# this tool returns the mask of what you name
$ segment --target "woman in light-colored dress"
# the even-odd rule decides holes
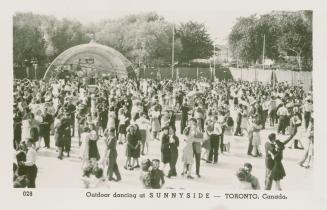
[[[28,142],[26,141],[31,138],[30,129],[31,131],[31,124],[30,120],[31,116],[30,113],[26,113],[28,114],[25,114],[24,119],[22,121],[21,133],[21,137],[22,141]]]
[[[115,112],[114,107],[110,107],[108,114],[108,118],[107,129],[110,130],[111,128],[115,128],[116,127],[115,124],[116,116]]]
[[[262,127],[259,123],[257,119],[253,118],[255,119],[252,119],[253,134],[252,135],[252,147],[253,147],[252,151],[252,155],[255,157],[261,157],[260,149],[259,148],[261,144],[260,132],[262,128]]]
[[[90,129],[87,127],[85,127],[81,135],[81,142],[80,153],[79,155],[82,160],[82,169],[87,161],[88,163],[89,157],[89,149]]]
[[[244,130],[248,132],[249,126],[248,110],[247,106],[243,106],[242,113],[241,112],[242,116],[241,126],[240,126],[243,133],[243,129]]]
[[[161,126],[159,121],[160,111],[159,113],[159,108],[157,106],[153,108],[155,109],[151,111],[150,111],[149,115],[151,122],[151,130],[153,137],[153,139],[155,139],[159,140],[159,136],[158,135],[161,129]]]
[[[182,162],[183,160],[183,170],[182,175],[188,174],[187,175],[188,178],[191,177],[191,174],[193,162],[194,161],[193,154],[193,142],[191,138],[188,138],[184,141],[186,141],[186,143],[183,149]]]

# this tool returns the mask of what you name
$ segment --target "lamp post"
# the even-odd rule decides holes
[[[33,58],[31,62],[34,68],[34,79],[37,80],[37,69],[38,63],[37,62],[37,58]]]
[[[26,70],[26,76],[28,80],[30,76],[29,68],[29,64],[28,66],[29,61],[26,59],[25,58],[24,63]]]

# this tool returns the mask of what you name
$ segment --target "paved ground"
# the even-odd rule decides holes
[[[184,142],[180,138],[179,156],[177,164],[178,177],[170,179],[166,178],[166,183],[164,188],[171,189],[193,189],[204,190],[208,189],[217,190],[237,190],[235,172],[246,162],[250,162],[253,166],[253,174],[258,177],[261,185],[263,188],[265,173],[265,163],[264,158],[257,158],[246,156],[247,146],[247,137],[233,137],[231,140],[231,147],[230,152],[219,156],[219,161],[217,165],[209,164],[201,161],[201,178],[196,178],[191,181],[180,175],[183,165],[181,159]],[[81,161],[78,157],[79,151],[76,138],[73,139],[71,157],[58,161],[53,136],[51,138],[51,149],[39,149],[37,163],[39,170],[36,184],[38,188],[83,188],[82,184],[80,180],[81,172]],[[284,158],[283,162],[286,172],[286,176],[281,183],[282,189],[289,190],[303,190],[312,189],[312,169],[305,169],[298,166],[297,162],[302,158],[304,151],[286,148],[284,152]],[[128,171],[123,168],[125,161],[125,145],[118,145],[118,161],[119,167],[122,177],[122,181],[118,183],[114,182],[108,182],[108,187],[112,189],[141,189],[142,186],[139,180],[140,170]],[[140,158],[156,158],[160,159],[160,141],[151,141],[149,154]],[[263,145],[268,140],[267,136],[277,129],[269,127],[261,132],[262,145],[260,150],[263,151]],[[104,141],[98,140],[98,146],[101,154],[104,148]],[[278,136],[282,140],[288,136]]]

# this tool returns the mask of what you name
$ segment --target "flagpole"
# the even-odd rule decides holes
[[[175,37],[174,32],[175,34],[174,29],[174,23],[173,26],[173,31],[172,46],[172,74],[171,72],[172,76],[172,80],[173,79],[174,71],[174,35]]]

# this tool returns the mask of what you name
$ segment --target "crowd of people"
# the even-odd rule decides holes
[[[299,162],[300,166],[308,168],[312,166],[313,150],[313,100],[311,92],[305,93],[302,87],[283,83],[267,84],[259,82],[233,81],[209,81],[203,78],[198,80],[183,79],[171,80],[135,79],[111,77],[98,78],[94,85],[89,85],[86,78],[69,77],[61,79],[52,78],[48,81],[33,81],[26,79],[14,81],[14,93],[13,122],[14,132],[13,145],[15,150],[14,175],[14,187],[34,187],[37,174],[36,156],[41,147],[50,148],[50,136],[54,135],[58,161],[71,156],[72,139],[78,139],[79,156],[81,160],[82,180],[86,188],[97,186],[108,181],[120,181],[124,178],[119,174],[122,167],[126,170],[141,170],[141,180],[145,188],[161,188],[165,182],[164,177],[170,178],[178,175],[176,168],[177,160],[181,158],[183,165],[181,175],[188,179],[194,179],[193,166],[195,161],[195,176],[201,178],[201,161],[217,165],[221,154],[231,151],[234,136],[247,136],[248,142],[247,155],[259,158],[263,155],[260,146],[262,141],[260,132],[267,127],[277,129],[271,133],[265,147],[266,176],[265,189],[271,189],[272,182],[276,182],[276,189],[281,190],[280,181],[286,174],[282,163],[284,146],[288,143],[290,148],[306,150],[305,155]],[[250,182],[250,189],[260,189],[258,182],[250,173],[252,165],[248,163],[237,172],[237,178],[242,182]],[[161,160],[155,159],[151,161],[146,158],[150,149],[149,144],[160,140],[160,150],[154,152],[161,155]],[[297,128],[304,126],[308,143],[304,146]],[[116,163],[118,155],[126,157],[125,165],[121,166]],[[117,145],[126,146],[125,154],[118,154]],[[289,136],[286,141],[277,140],[276,134]],[[105,148],[98,148],[99,141],[104,142]],[[99,150],[104,149],[104,156]],[[183,149],[179,150],[182,141]],[[140,162],[141,155],[144,160]]]

